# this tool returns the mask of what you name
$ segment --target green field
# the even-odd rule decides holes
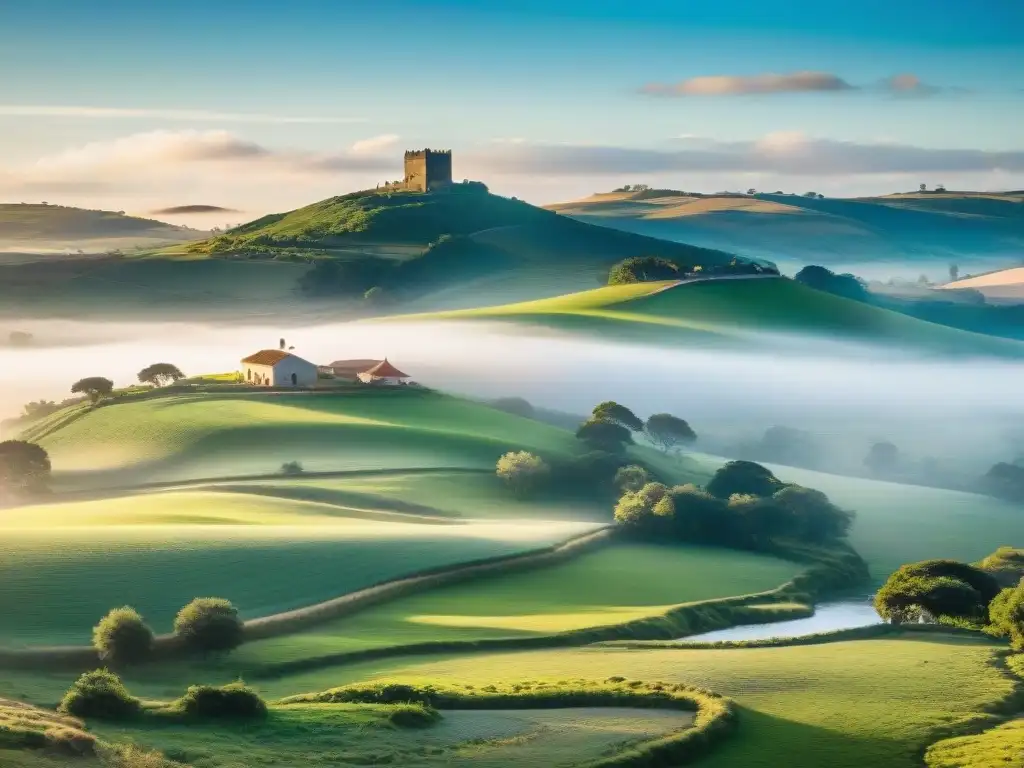
[[[919,768],[924,747],[961,726],[988,721],[982,711],[1007,699],[1014,685],[992,662],[1000,646],[981,640],[936,636],[842,642],[815,646],[713,650],[654,650],[636,651],[594,648],[389,660],[306,673],[261,684],[271,696],[340,685],[365,678],[481,685],[512,680],[562,680],[582,676],[596,680],[615,675],[634,680],[680,682],[707,688],[735,699],[741,708],[739,731],[698,763],[709,768],[822,768]]]
[[[1024,719],[1017,719],[976,735],[959,737],[941,741],[929,748],[924,758],[928,768],[1017,768],[1024,764]]]
[[[620,335],[668,343],[692,343],[724,345],[764,343],[764,332],[817,335],[839,340],[892,344],[932,352],[1021,357],[1024,353],[1024,345],[929,323],[884,309],[818,291],[783,277],[711,280],[674,286],[672,282],[657,282],[612,286],[552,298],[507,305],[407,316],[401,320],[492,320],[543,325],[570,332]]]
[[[156,631],[169,631],[176,610],[196,596],[214,594],[233,600],[247,619],[310,605],[386,580],[439,566],[532,549],[566,539],[588,528],[583,523],[492,522],[444,524],[423,521],[397,522],[375,519],[372,513],[329,504],[236,493],[169,492],[9,510],[0,520],[0,611],[5,618],[0,629],[0,646],[88,644],[92,625],[111,607],[128,604],[141,611]]]
[[[1012,546],[1024,540],[1024,518],[1019,505],[985,496],[947,490],[845,477],[789,467],[771,466],[772,470],[783,481],[794,482],[823,491],[837,504],[858,514],[850,532],[850,542],[867,562],[876,580],[882,580],[904,563],[926,559],[945,557],[973,563],[1002,546]]]
[[[791,579],[803,567],[782,560],[733,550],[632,544],[618,544],[585,554],[568,562],[534,571],[497,575],[394,600],[298,634],[246,644],[234,657],[240,666],[259,665],[366,648],[442,640],[474,640],[486,638],[540,635],[626,622],[660,614],[674,605],[770,590]]]
[[[566,455],[582,452],[582,447],[571,433],[464,400],[423,390],[379,391],[326,394],[188,394],[112,405],[92,411],[38,440],[49,452],[56,470],[55,486],[63,489],[112,486],[213,477],[276,473],[283,462],[298,461],[309,471],[461,467],[492,468],[499,455],[511,449],[525,449],[547,455]],[[30,429],[23,438],[35,439]]]

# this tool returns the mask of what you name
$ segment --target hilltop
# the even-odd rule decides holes
[[[972,289],[978,291],[988,300],[1012,302],[1019,302],[1024,300],[1024,267],[1015,267],[974,276],[969,276],[942,286],[938,289],[955,291],[961,289]]]
[[[48,204],[0,204],[0,252],[37,253],[72,251],[95,253],[121,249],[148,248],[200,239],[208,233],[155,220],[126,215],[122,212],[95,210]]]
[[[546,206],[551,210],[580,220],[653,236],[678,240],[778,262],[785,268],[811,263],[855,271],[874,268],[883,278],[902,270],[914,277],[921,271],[944,275],[950,262],[959,264],[962,272],[993,268],[1018,260],[1024,249],[1024,197],[1023,193],[925,192],[858,198],[825,198],[775,193],[705,195],[680,191],[643,189],[596,194],[582,200]]]
[[[706,279],[680,283],[652,282],[611,286],[553,298],[477,309],[407,316],[402,320],[427,319],[493,320],[541,325],[582,334],[619,337],[663,343],[731,345],[764,347],[766,334],[876,344],[932,352],[1019,357],[1024,356],[1024,343],[994,338],[920,320],[890,310],[813,289],[785,277],[759,277]]]

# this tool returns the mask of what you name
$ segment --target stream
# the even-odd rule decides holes
[[[881,623],[881,619],[875,611],[869,596],[860,598],[819,604],[813,616],[794,620],[756,624],[749,624],[680,638],[687,642],[705,642],[761,640],[775,638],[791,638],[831,631],[869,626]]]

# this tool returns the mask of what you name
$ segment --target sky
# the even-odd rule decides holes
[[[959,189],[1022,189],[1024,179],[1024,4],[1016,0],[720,0],[714,3],[607,0],[442,0],[288,0],[177,0],[173,3],[140,3],[135,0],[38,0],[0,5],[0,202],[52,202],[144,214],[178,205],[211,205],[234,209],[208,224],[234,223],[401,177],[402,150],[426,147],[452,148],[455,177],[484,180],[494,191],[540,204],[570,200],[632,182],[705,192],[753,188],[850,196],[909,190],[923,183]]]

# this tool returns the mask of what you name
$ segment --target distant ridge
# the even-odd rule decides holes
[[[175,206],[154,210],[150,212],[153,215],[169,215],[219,213],[238,213],[239,211],[235,209],[213,205],[195,204],[190,205],[185,205]]]

